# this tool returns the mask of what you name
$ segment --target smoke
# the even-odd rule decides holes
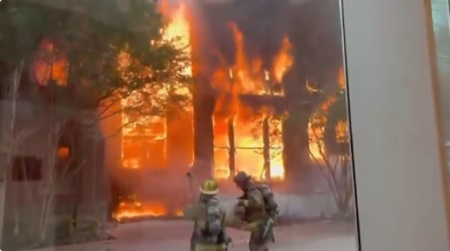
[[[230,66],[235,63],[235,45],[231,28],[231,24],[236,24],[238,28],[244,35],[244,48],[247,58],[252,60],[259,56],[263,62],[263,68],[270,68],[273,59],[281,47],[283,36],[286,32],[285,18],[283,18],[283,9],[285,6],[285,1],[266,0],[247,0],[243,1],[234,1],[227,4],[215,4],[207,3],[202,5],[202,21],[203,25],[202,38],[208,41],[204,48],[202,48],[202,53],[208,54],[209,63],[214,65],[223,64]]]
[[[256,57],[261,56],[264,68],[271,68],[271,66],[273,59],[280,49],[283,37],[286,32],[286,23],[284,22],[283,13],[284,1],[264,0],[260,1],[248,0],[247,1],[239,2],[232,6],[235,20],[238,27],[244,35],[245,50],[248,56],[252,59]]]
[[[342,36],[339,1],[331,0],[308,1],[268,0],[238,0],[218,1],[196,1],[196,25],[201,25],[198,32],[202,40],[201,52],[204,63],[213,68],[220,65],[232,66],[235,62],[236,49],[230,24],[234,23],[243,34],[244,38],[244,48],[247,58],[251,61],[258,57],[263,61],[262,67],[267,69],[271,68],[275,56],[281,48],[283,37],[287,35],[291,41],[293,46],[294,66],[293,71],[301,70],[310,79],[320,79],[326,72],[334,71],[341,66],[343,61],[342,48]]]

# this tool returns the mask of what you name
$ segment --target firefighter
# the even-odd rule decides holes
[[[194,232],[191,241],[191,250],[198,251],[226,251],[230,240],[227,236],[225,230],[225,220],[226,212],[221,206],[219,201],[216,196],[218,192],[218,185],[216,181],[212,179],[208,179],[202,183],[200,190],[200,196],[199,200],[196,204],[188,206],[184,211],[184,217],[190,220],[194,221]]]
[[[242,190],[243,194],[239,199],[234,212],[236,216],[246,223],[245,228],[246,230],[250,231],[249,247],[250,251],[269,251],[269,244],[274,241],[274,237],[272,228],[275,218],[278,214],[278,206],[274,199],[274,196],[271,189],[267,184],[254,182],[250,176],[246,173],[241,171],[234,178],[235,184]]]

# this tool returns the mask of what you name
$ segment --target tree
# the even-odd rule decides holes
[[[66,66],[64,79],[70,89],[64,96],[63,90],[52,96],[53,102],[81,109],[97,107],[102,101],[113,96],[118,98],[127,96],[132,92],[150,86],[160,89],[166,89],[173,94],[171,99],[179,98],[183,95],[175,95],[174,90],[187,86],[186,76],[181,73],[188,63],[188,55],[184,54],[182,48],[175,48],[170,41],[162,41],[162,21],[155,4],[145,0],[131,1],[125,9],[120,0],[107,1],[101,0],[93,2],[85,0],[69,1],[46,1],[45,5],[39,1],[29,2],[13,0],[8,2],[7,7],[1,10],[0,34],[14,34],[10,36],[1,37],[0,60],[3,72],[10,74],[23,60],[28,67],[35,60],[37,52],[47,45],[52,47],[43,57],[50,68],[54,66],[55,61],[65,61]],[[47,76],[43,83],[37,83],[52,89],[48,92],[58,91],[52,85],[52,76]],[[157,104],[166,104],[169,95],[165,95],[164,100],[159,99]],[[101,16],[90,14],[94,10],[102,9]],[[52,6],[56,2],[64,2],[66,6]],[[155,107],[151,110],[155,113],[163,112]],[[120,55],[126,55],[121,60],[117,60]],[[9,74],[1,74],[2,80]]]
[[[353,182],[352,165],[349,144],[348,122],[346,108],[346,97],[343,89],[336,94],[336,98],[331,103],[328,109],[320,109],[311,117],[311,126],[314,137],[310,138],[311,143],[315,145],[318,152],[309,152],[327,182],[339,211],[342,215],[347,216],[351,211],[353,192]]]
[[[182,72],[188,64],[187,57],[183,52],[183,48],[176,48],[171,41],[163,41],[162,34],[163,23],[154,2],[143,0],[128,1],[126,7],[121,0],[105,0],[91,1],[87,0],[65,1],[27,1],[11,0],[0,11],[0,82],[5,94],[9,90],[13,90],[8,100],[15,105],[17,98],[17,89],[23,93],[21,98],[33,102],[36,115],[45,120],[44,125],[48,133],[48,148],[50,175],[46,186],[50,192],[46,195],[44,208],[41,218],[41,240],[45,239],[49,206],[53,203],[55,152],[62,133],[61,129],[66,123],[79,118],[82,111],[98,109],[100,114],[91,122],[93,127],[101,120],[118,112],[144,113],[150,115],[164,115],[182,108],[190,96],[189,80]],[[18,141],[18,131],[29,131],[11,123],[11,127],[4,131],[2,142]],[[113,105],[132,95],[138,96],[138,101],[126,107]],[[13,149],[9,149],[6,166],[10,166]],[[10,108],[11,116],[5,119],[14,121],[16,111]],[[40,64],[42,71],[38,71],[36,64]],[[116,110],[111,107],[121,107]]]

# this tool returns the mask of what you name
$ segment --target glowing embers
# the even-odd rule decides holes
[[[123,168],[133,168],[135,169],[147,167],[156,168],[162,168],[166,167],[166,139],[156,140],[153,138],[142,136],[122,136],[122,164]]]
[[[336,92],[337,95],[331,96],[326,100],[319,107],[311,116],[308,125],[309,145],[310,159],[316,162],[322,163],[327,156],[328,146],[325,142],[325,130],[332,125],[334,126],[334,131],[335,139],[338,144],[347,144],[349,139],[348,126],[345,116],[331,118],[331,122],[329,117],[330,113],[330,107],[342,106],[346,105],[343,101],[345,97],[345,74],[343,68],[338,69],[338,84]],[[345,111],[341,111],[342,115]]]
[[[48,39],[43,39],[41,43],[38,45],[38,49],[34,56],[33,61],[31,68],[32,77],[36,80],[39,85],[44,86],[48,85],[50,81],[54,81],[55,84],[59,86],[67,86],[68,70],[68,62],[65,54],[60,49],[56,47],[54,43]]]
[[[282,159],[281,120],[275,119],[259,114],[248,116],[238,116],[226,119],[215,118],[214,123],[214,176],[219,179],[224,179],[228,178],[233,174],[239,171],[244,171],[258,179],[284,179],[284,168]]]
[[[119,205],[112,217],[118,221],[122,221],[127,219],[144,218],[148,218],[168,216],[176,217],[182,216],[182,210],[180,209],[173,210],[169,210],[167,206],[163,201],[143,202],[139,201],[134,195],[126,200],[121,201]]]
[[[164,167],[166,164],[166,146],[167,142],[166,138],[167,131],[165,118],[139,115],[141,116],[138,118],[130,118],[131,114],[123,113],[123,117],[122,117],[124,124],[122,131],[122,166],[125,168],[158,167]]]

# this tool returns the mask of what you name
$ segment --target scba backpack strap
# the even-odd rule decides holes
[[[219,201],[215,198],[211,198],[206,204],[206,221],[208,233],[213,236],[217,236],[221,233],[222,229],[222,218],[220,212],[220,208]]]
[[[272,189],[266,184],[259,184],[258,183],[257,188],[261,193],[263,197],[267,214],[271,217],[276,217],[278,214],[278,206],[274,199],[274,195]]]

